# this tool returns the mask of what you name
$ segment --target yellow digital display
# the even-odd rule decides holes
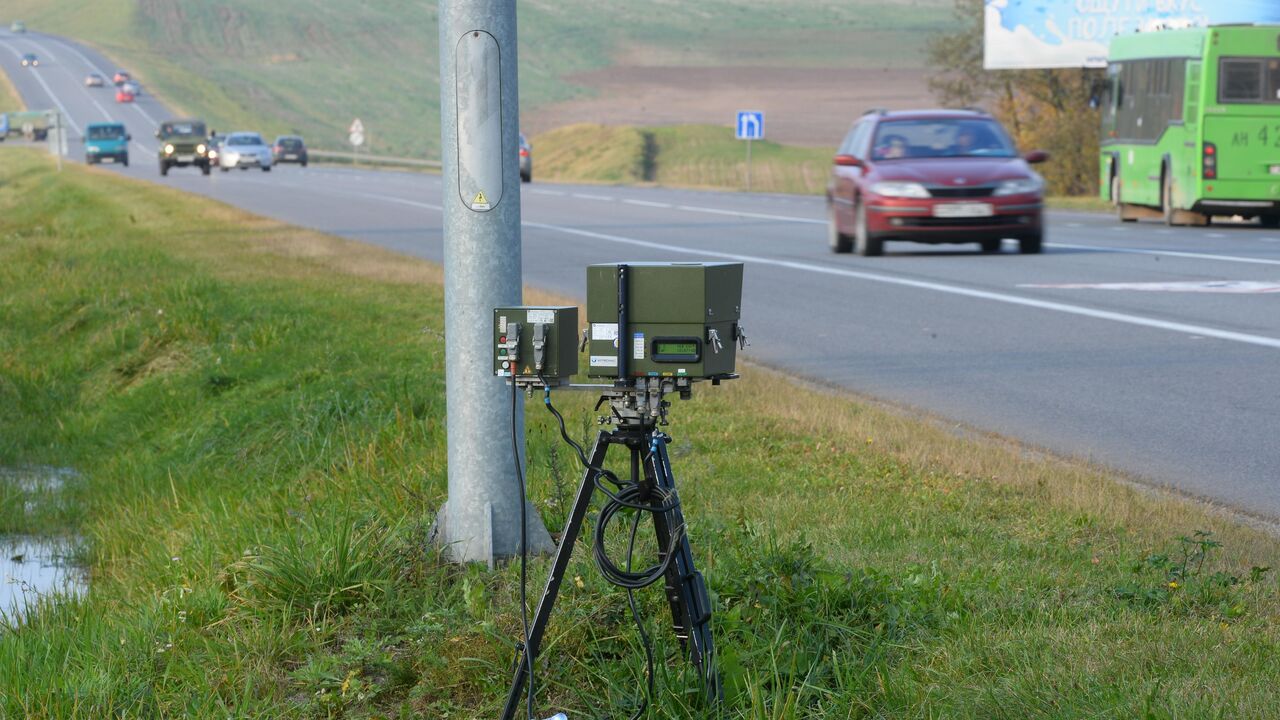
[[[655,354],[660,355],[679,355],[696,356],[698,353],[698,347],[696,342],[668,342],[658,341],[655,345]]]

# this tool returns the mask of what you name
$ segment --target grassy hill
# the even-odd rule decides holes
[[[317,147],[340,147],[352,117],[363,118],[372,151],[438,157],[438,46],[435,2],[389,0],[353,5],[297,0],[221,0],[6,0],[3,20],[22,17],[31,29],[63,34],[94,44],[125,65],[179,109],[206,117],[215,127],[252,127],[268,134],[297,131],[306,134]],[[946,24],[950,0],[811,0],[797,4],[770,0],[654,0],[643,4],[621,0],[520,0],[519,5],[522,110],[583,96],[591,91],[565,78],[620,63],[634,65],[803,67],[876,66],[919,67],[925,37]]]

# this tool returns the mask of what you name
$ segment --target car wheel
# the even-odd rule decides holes
[[[123,156],[121,159],[121,163],[123,166],[128,167],[129,163],[129,161],[128,156]]]
[[[207,162],[201,165],[201,169],[202,175],[208,176],[211,172],[211,167]]]
[[[1042,252],[1043,238],[1043,230],[1038,230],[1033,234],[1024,236],[1019,239],[1019,252],[1022,254],[1039,254]]]
[[[301,167],[305,168],[306,166],[307,168],[307,160],[306,162],[305,160],[300,162]]]
[[[86,165],[93,165],[95,161],[93,157],[91,156],[86,156],[85,161]]]
[[[270,172],[272,168],[270,167],[272,166],[264,166],[260,169],[265,172]]]
[[[169,166],[166,162],[161,162],[159,166],[160,168],[160,174],[163,176],[167,176],[169,170]]]
[[[998,238],[996,239],[989,239],[980,241],[981,252],[985,254],[996,254],[1001,252],[1003,244],[1003,240]]]
[[[883,252],[883,240],[872,236],[867,227],[866,210],[861,200],[856,200],[855,205],[855,229],[854,242],[857,255],[868,257],[880,256]]]
[[[521,172],[521,183],[531,183],[531,173],[525,173]]]
[[[220,168],[219,168],[221,172],[225,173],[229,172],[229,168],[225,166],[220,166]]]
[[[829,245],[832,252],[839,254],[849,253],[852,249],[852,239],[847,235],[839,232],[837,222],[837,216],[834,204],[829,204],[828,209],[828,231]]]
[[[1280,215],[1263,215],[1259,217],[1260,225],[1265,228],[1280,228]]]

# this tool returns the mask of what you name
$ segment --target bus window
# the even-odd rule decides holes
[[[1273,59],[1268,62],[1268,78],[1266,100],[1280,102],[1280,60]]]
[[[1263,59],[1251,59],[1233,58],[1221,60],[1219,78],[1219,102],[1224,103],[1251,103],[1264,102],[1269,99],[1274,102],[1277,98],[1266,98],[1263,94]]]

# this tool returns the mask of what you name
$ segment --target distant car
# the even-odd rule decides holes
[[[210,165],[218,164],[218,159],[221,152],[221,146],[225,140],[225,136],[217,135],[210,135],[207,141],[207,155]]]
[[[523,133],[519,133],[519,164],[521,181],[525,183],[530,183],[532,179],[532,149]]]
[[[117,70],[113,76],[113,83],[117,86],[119,86],[126,82],[130,82],[131,77],[129,73],[122,70]]]
[[[107,123],[93,123],[86,126],[85,139],[85,160],[87,164],[95,164],[108,159],[128,167],[129,162],[128,149],[128,144],[131,139],[124,125],[120,123],[109,122]]]
[[[141,88],[138,83],[131,81],[126,81],[119,86],[119,88],[134,95],[136,97],[142,94]]]
[[[243,170],[256,167],[269,172],[272,167],[272,150],[257,132],[234,132],[227,135],[219,150],[218,164],[223,173],[237,167]]]
[[[39,61],[36,55],[31,53],[26,53],[21,56],[21,67],[36,67],[39,65]]]
[[[24,21],[16,20],[11,23],[10,30],[11,32],[17,34],[21,34],[26,32],[26,27]]]
[[[119,88],[118,87],[115,96],[116,103],[129,103],[135,101],[135,94],[123,86]]]
[[[272,146],[273,159],[274,163],[295,162],[306,168],[308,162],[308,152],[302,138],[297,136],[278,136]]]
[[[192,119],[173,119],[163,122],[157,130],[155,136],[161,142],[158,155],[160,174],[165,177],[172,167],[198,166],[204,175],[210,175],[210,162],[208,154],[208,133],[204,122]]]
[[[835,252],[874,256],[882,254],[886,240],[901,240],[928,243],[978,243],[984,253],[999,253],[1004,238],[1017,239],[1022,254],[1039,253],[1042,248],[1043,179],[1028,166],[1048,159],[1048,154],[1037,150],[1022,157],[1000,123],[985,112],[964,110],[933,110],[902,112],[870,111],[855,123],[838,150],[827,191],[830,248]]]
[[[87,87],[103,87],[105,84],[105,78],[101,75],[97,73],[89,73],[84,80],[84,85]]]

